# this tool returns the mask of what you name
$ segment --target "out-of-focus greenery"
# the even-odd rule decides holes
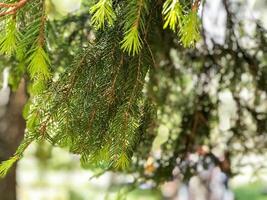
[[[261,182],[255,182],[253,183],[242,185],[236,188],[235,189],[234,191],[236,196],[236,200],[267,200],[267,196],[266,191],[264,194],[264,186],[266,189],[267,185]]]

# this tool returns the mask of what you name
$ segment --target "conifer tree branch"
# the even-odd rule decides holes
[[[0,2],[0,8],[9,8],[14,7],[18,8],[23,6],[28,0],[20,0],[20,1],[15,3],[11,3],[9,4]]]
[[[125,29],[123,41],[122,39],[121,44],[121,48],[130,55],[134,55],[139,53],[142,47],[143,43],[142,37],[141,36],[144,31],[145,27],[146,16],[149,11],[148,7],[149,5],[149,1],[147,0],[134,0],[136,1],[129,2],[128,9],[127,17],[125,21],[125,25],[124,29]]]
[[[20,0],[19,2],[15,3],[8,4],[4,3],[0,3],[0,8],[11,8],[11,9],[0,13],[0,17],[8,15],[16,14],[17,10],[21,9],[26,4],[28,0]]]
[[[112,5],[112,0],[99,0],[95,5],[90,8],[90,13],[92,14],[91,23],[98,29],[104,28],[105,23],[106,21],[108,25],[112,26],[116,17],[116,15],[113,10]]]
[[[46,9],[45,0],[39,0],[38,5],[41,9],[38,10],[38,13],[39,17],[37,20],[38,24],[36,32],[35,39],[31,45],[30,56],[28,59],[29,64],[28,67],[29,72],[32,80],[33,80],[32,93],[32,94],[36,94],[42,92],[45,88],[45,84],[48,79],[49,79],[51,74],[50,69],[50,60],[45,47],[45,37],[46,15]]]
[[[192,5],[192,11],[197,11],[201,3],[201,0],[195,0],[195,1]]]
[[[45,28],[46,20],[45,5],[46,7],[45,2],[45,0],[43,0],[43,5],[41,6],[43,6],[42,10],[41,23],[39,34],[38,39],[38,45],[43,46],[45,42]]]
[[[179,0],[166,0],[163,5],[162,13],[164,17],[164,21],[165,21],[163,28],[166,29],[164,28],[170,27],[171,30],[175,32],[176,32],[179,24],[180,26],[182,22],[183,12],[182,6]]]

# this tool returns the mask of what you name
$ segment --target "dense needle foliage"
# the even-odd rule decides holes
[[[139,177],[160,182],[173,178],[172,170],[178,165],[186,178],[193,172],[190,165],[186,162],[187,154],[195,151],[195,147],[204,144],[216,149],[217,142],[212,135],[218,136],[216,129],[218,123],[219,93],[226,89],[230,90],[237,105],[239,115],[233,121],[231,129],[225,135],[225,143],[232,153],[244,150],[236,148],[236,143],[244,142],[248,138],[253,138],[253,144],[261,144],[265,149],[266,117],[266,107],[259,111],[257,107],[266,101],[266,31],[257,21],[252,39],[258,51],[254,51],[239,41],[247,36],[240,21],[236,17],[228,0],[223,1],[227,17],[227,26],[225,46],[212,41],[212,47],[208,46],[205,39],[205,30],[202,31],[203,40],[197,48],[192,48],[200,39],[199,10],[201,1],[181,0],[154,1],[150,0],[113,0],[85,1],[81,12],[76,16],[69,16],[61,20],[47,20],[47,5],[44,0],[31,0],[11,1],[7,0],[0,4],[1,12],[1,32],[0,50],[5,56],[5,62],[13,63],[11,83],[15,87],[22,77],[28,80],[30,99],[25,108],[24,115],[28,123],[24,140],[13,157],[9,160],[2,163],[0,167],[0,176],[4,176],[13,163],[22,157],[25,150],[33,141],[47,140],[54,145],[66,148],[73,153],[81,155],[81,165],[93,169],[116,170],[132,173],[138,173]],[[161,124],[165,124],[170,130],[167,140],[162,146],[161,157],[155,159],[152,167],[148,173],[145,163],[151,154],[152,145]],[[250,106],[239,97],[240,90],[250,83],[250,90],[257,93]],[[246,127],[244,114],[256,122],[256,128]],[[210,87],[211,81],[217,81],[217,87]],[[246,82],[239,80],[245,76],[249,77]],[[253,149],[244,145],[245,150]],[[58,73],[63,66],[64,72]],[[240,35],[236,35],[236,30],[240,31]]]

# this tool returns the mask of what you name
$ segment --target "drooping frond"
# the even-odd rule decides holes
[[[46,52],[45,31],[46,16],[45,5],[45,0],[37,0],[30,3],[26,0],[21,0],[15,3],[10,3],[10,1],[3,2],[0,6],[2,9],[9,8],[15,12],[9,12],[7,9],[7,13],[5,17],[1,18],[1,22],[4,27],[0,32],[1,37],[0,42],[0,53],[15,57],[19,63],[20,69],[20,75],[28,69],[29,74],[32,80],[33,84],[32,91],[40,91],[44,88],[45,82],[49,77],[49,61],[48,56]]]
[[[183,10],[182,6],[179,1],[180,0],[166,0],[164,4],[163,3],[163,8],[162,13],[164,17],[164,22],[165,20],[164,27],[162,28],[167,29],[165,28],[170,27],[171,30],[175,32],[177,31],[178,27],[179,26],[181,25],[183,18]]]
[[[127,8],[126,17],[124,23],[124,37],[121,43],[121,48],[130,55],[135,55],[139,53],[142,47],[143,43],[142,39],[142,35],[145,31],[145,23],[147,15],[149,11],[149,0],[130,0],[126,2],[128,3]]]
[[[93,34],[97,38],[88,44],[83,43],[73,51],[76,55],[72,65],[62,62],[67,66],[56,66],[54,67],[65,67],[66,71],[55,80],[50,80],[52,74],[50,58],[57,57],[47,51],[52,49],[47,47],[47,41],[46,28],[46,13],[45,0],[37,0],[33,1],[21,0],[19,4],[15,3],[11,7],[19,8],[12,13],[8,13],[2,20],[0,26],[6,23],[5,30],[0,32],[3,36],[0,42],[0,49],[1,53],[13,56],[19,64],[19,77],[23,76],[26,70],[30,78],[31,86],[29,90],[31,97],[28,112],[24,112],[27,120],[27,131],[26,138],[10,161],[3,163],[3,175],[12,164],[15,158],[19,159],[28,145],[35,140],[45,139],[52,144],[67,148],[72,152],[81,156],[81,162],[84,167],[91,167],[95,168],[125,170],[131,166],[132,157],[138,146],[153,143],[143,143],[142,139],[154,137],[146,137],[145,133],[148,128],[145,124],[152,121],[152,112],[149,105],[150,101],[146,99],[144,89],[146,81],[146,77],[155,61],[153,55],[154,47],[149,45],[152,34],[162,34],[164,28],[168,27],[174,32],[178,31],[184,46],[191,46],[197,41],[199,33],[198,28],[198,18],[195,7],[193,11],[188,10],[178,0],[169,0],[155,4],[149,0],[126,0],[122,1],[102,0],[97,1],[90,9],[91,17],[81,19],[82,31],[76,31],[72,37],[85,31],[84,21],[91,19],[91,24],[99,30]],[[160,21],[160,27],[156,27],[155,31],[148,30],[157,24],[151,21]],[[85,34],[85,40],[89,39],[89,34]],[[164,19],[162,23],[162,13]]]
[[[18,44],[20,39],[20,34],[16,26],[16,22],[15,19],[11,18],[11,19],[6,20],[6,27],[5,27],[3,35],[1,36],[0,43],[0,53],[5,54],[6,54],[9,56],[10,56],[15,53],[16,53]]]
[[[199,26],[199,21],[197,13],[200,2],[200,0],[198,0],[194,1],[191,7],[191,9],[187,9],[188,6],[182,4],[181,1],[177,0],[166,0],[164,4],[163,3],[163,8],[162,12],[164,19],[165,22],[163,27],[165,30],[168,26],[173,32],[178,32],[179,37],[181,42],[184,47],[190,47],[194,46],[196,42],[200,39]]]
[[[50,77],[50,73],[48,68],[50,63],[49,59],[46,53],[42,47],[40,46],[37,47],[37,48],[33,50],[33,52],[28,59],[29,63],[29,65],[28,67],[31,78],[33,79],[36,77],[41,77],[46,80],[47,79]]]
[[[95,44],[91,44],[84,50],[77,57],[73,64],[56,83],[52,84],[46,92],[35,97],[28,116],[28,121],[27,125],[28,133],[48,140],[53,144],[68,148],[72,152],[81,155],[81,161],[83,166],[88,167],[95,166],[93,167],[124,169],[129,165],[135,144],[140,136],[139,128],[144,110],[144,104],[142,91],[145,77],[151,64],[151,60],[148,53],[145,50],[142,55],[133,58],[123,54],[120,49],[120,44],[121,34],[116,29],[103,34]],[[110,34],[114,36],[109,38]]]
[[[33,136],[29,134],[29,135],[25,137],[16,151],[14,155],[7,160],[0,163],[0,178],[4,178],[8,172],[11,167],[22,157],[24,152],[26,149],[36,138],[32,137]]]
[[[91,22],[93,26],[97,29],[99,29],[104,28],[105,22],[109,25],[112,26],[114,23],[115,18],[116,20],[116,15],[113,10],[112,5],[112,0],[99,0],[97,3],[90,8],[90,12],[92,15]]]
[[[0,164],[0,178],[2,178],[6,175],[8,171],[19,158],[16,156],[11,157],[9,160],[7,160],[5,161]]]
[[[183,23],[182,27],[179,32],[180,39],[184,47],[191,47],[200,39],[199,24],[199,20],[197,15],[197,11],[195,10],[196,11],[192,11],[184,17]]]

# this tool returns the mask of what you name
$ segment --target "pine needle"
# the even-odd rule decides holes
[[[183,16],[182,10],[183,11],[182,7],[179,1],[177,0],[166,0],[163,6],[162,15],[163,13],[165,23],[163,28],[166,29],[168,26],[173,32],[177,32],[176,31],[179,25],[181,25]]]
[[[180,29],[179,35],[180,37],[180,41],[182,42],[183,46],[187,48],[190,47],[194,46],[196,42],[200,39],[199,23],[199,19],[197,15],[197,11],[192,11],[187,15],[186,15],[183,22],[183,26]]]
[[[44,80],[48,79],[50,76],[49,66],[50,62],[48,56],[44,50],[41,46],[38,46],[33,52],[28,59],[29,63],[28,70],[29,68],[30,75],[32,79],[36,79],[38,77]]]
[[[8,160],[4,161],[0,164],[0,178],[4,178],[9,170],[13,165],[19,158],[18,156],[14,156],[12,157]]]
[[[116,15],[113,10],[112,5],[112,1],[110,0],[99,0],[95,5],[90,8],[90,14],[92,14],[91,23],[96,29],[103,29],[106,21],[108,25],[113,26],[114,22],[115,18],[116,20]]]
[[[139,53],[142,47],[142,43],[143,43],[139,33],[138,28],[137,26],[133,26],[128,32],[127,31],[124,38],[122,42],[120,43],[122,44],[121,47],[123,50],[123,51],[128,52],[129,55],[133,55],[133,56]]]
[[[144,31],[145,27],[146,16],[148,12],[148,0],[130,0],[127,7],[128,10],[124,24],[124,37],[121,43],[121,47],[123,51],[128,53],[128,54],[133,56],[139,53],[141,49],[143,44],[141,35],[145,30]]]
[[[4,36],[0,39],[0,52],[9,56],[16,52],[17,45],[19,37],[18,38],[19,34],[18,31],[16,27],[16,23],[14,19],[10,19],[7,23],[6,28],[6,32]]]
[[[130,161],[129,158],[126,153],[122,152],[119,156],[117,160],[115,161],[115,165],[114,163],[116,169],[126,170],[129,166],[130,165]]]

